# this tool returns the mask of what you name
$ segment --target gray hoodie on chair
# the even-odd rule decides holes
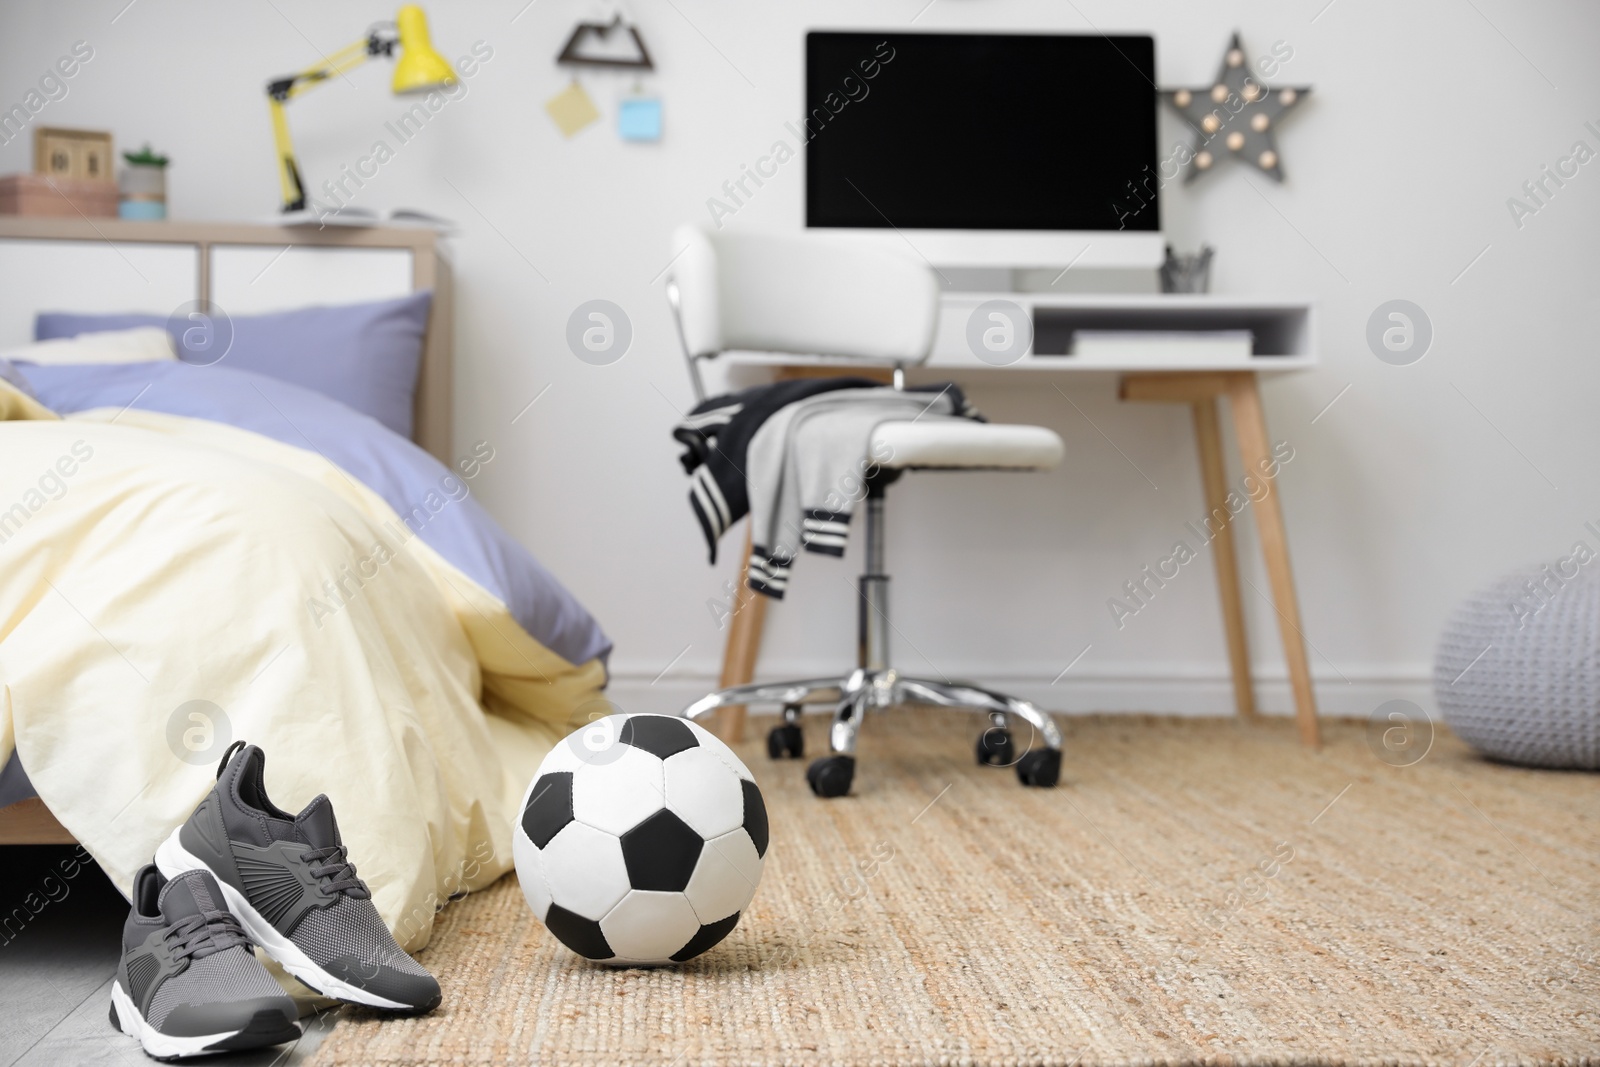
[[[793,558],[801,547],[817,553],[842,557],[854,503],[865,497],[868,477],[893,456],[872,454],[872,433],[882,422],[958,418],[981,419],[957,388],[948,386],[909,391],[875,388],[839,390],[792,403],[770,416],[750,441],[746,470],[753,542],[749,578],[750,588],[776,599],[784,597]]]

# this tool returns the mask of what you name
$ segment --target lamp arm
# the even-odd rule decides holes
[[[306,195],[292,147],[283,100],[271,95],[268,102],[272,122],[283,202],[282,211],[289,212],[304,210],[306,206]]]
[[[266,89],[274,136],[283,201],[283,212],[304,210],[307,204],[307,197],[294,153],[288,127],[285,106],[287,101],[337,76],[341,76],[377,55],[391,55],[396,43],[394,39],[382,36],[375,30],[366,37],[324,58],[321,62],[289,76],[270,81]]]

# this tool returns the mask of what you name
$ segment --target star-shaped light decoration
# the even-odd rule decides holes
[[[1268,87],[1251,71],[1237,31],[1233,36],[1216,81],[1208,87],[1189,89],[1163,90],[1160,95],[1173,106],[1197,134],[1193,155],[1187,165],[1186,183],[1214,167],[1221,158],[1231,156],[1245,160],[1281,182],[1283,177],[1274,131],[1282,116],[1307,96],[1311,87]]]

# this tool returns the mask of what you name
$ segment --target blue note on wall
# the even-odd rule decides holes
[[[622,101],[618,112],[618,130],[620,138],[627,141],[655,141],[660,139],[662,130],[662,106],[659,98],[630,98]]]

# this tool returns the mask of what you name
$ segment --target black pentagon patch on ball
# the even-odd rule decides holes
[[[622,848],[631,887],[638,890],[680,892],[685,889],[696,867],[704,843],[701,836],[670,811],[662,809],[620,836]]]
[[[673,962],[683,962],[698,956],[723,940],[735,927],[741,915],[736,912],[731,916],[713,923],[703,925],[684,947],[670,957]]]
[[[583,917],[552,903],[544,921],[546,927],[567,947],[578,954],[592,960],[603,960],[611,958],[616,954],[609,945],[598,922]]]
[[[619,742],[645,750],[664,760],[675,753],[696,747],[700,744],[689,727],[681,718],[659,715],[635,715],[625,721],[619,735]]]
[[[764,857],[769,841],[768,819],[762,795],[758,787],[753,782],[741,779],[744,804],[744,819],[743,826],[755,847],[759,857]]]
[[[542,850],[558,832],[574,819],[573,792],[573,772],[550,772],[540,778],[523,813],[521,822],[524,832],[536,847]]]

